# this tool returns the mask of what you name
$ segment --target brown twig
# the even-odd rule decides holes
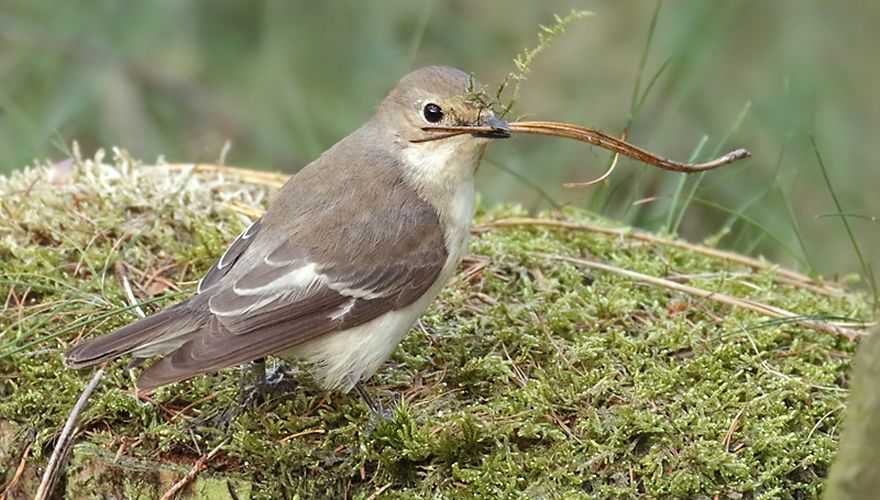
[[[553,136],[567,138],[586,142],[665,170],[689,173],[711,170],[750,156],[750,152],[742,147],[705,163],[686,163],[668,159],[647,151],[627,142],[597,130],[567,123],[540,121],[522,121],[509,123],[509,132]],[[483,126],[429,126],[421,129],[430,132],[439,132],[434,136],[411,142],[426,142],[464,134],[499,132],[491,127]]]
[[[4,489],[2,493],[0,493],[0,500],[6,500],[19,481],[24,471],[27,464],[27,456],[32,447],[33,443],[28,444],[23,453],[19,464],[13,476]]]
[[[220,450],[230,439],[226,438],[206,455],[199,457],[193,465],[191,469],[185,476],[175,483],[162,495],[161,500],[170,500],[181,490],[194,480],[201,471],[205,468],[207,464]]]
[[[851,340],[856,340],[866,333],[856,331],[845,327],[826,322],[805,318],[801,315],[773,306],[752,300],[735,297],[722,293],[709,291],[678,283],[673,281],[644,274],[610,265],[584,259],[548,254],[537,254],[543,257],[554,260],[566,262],[623,276],[655,286],[669,289],[732,306],[744,308],[771,318],[788,320],[797,325],[817,331],[842,335]]]

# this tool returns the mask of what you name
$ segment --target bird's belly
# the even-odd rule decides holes
[[[385,314],[364,324],[345,330],[323,335],[300,344],[280,355],[282,357],[292,357],[305,360],[312,365],[311,372],[316,381],[326,390],[336,389],[346,392],[350,391],[356,383],[365,380],[374,374],[412,327],[436,295],[439,288],[431,290],[418,300],[408,306]]]

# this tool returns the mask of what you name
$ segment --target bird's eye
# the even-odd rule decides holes
[[[441,121],[444,115],[443,111],[438,105],[431,103],[424,106],[423,115],[426,120],[431,123],[437,123]]]

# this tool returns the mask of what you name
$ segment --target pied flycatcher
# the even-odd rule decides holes
[[[137,361],[159,358],[141,373],[136,385],[142,392],[270,355],[308,360],[313,375],[323,388],[347,391],[371,376],[383,363],[456,270],[466,250],[474,207],[474,175],[489,140],[509,137],[509,126],[476,100],[467,98],[474,84],[466,73],[450,67],[427,67],[406,75],[381,103],[372,118],[293,176],[273,199],[264,215],[245,230],[201,279],[192,298],[100,337],[80,343],[64,355],[65,364],[78,369],[129,354]],[[423,127],[436,126],[480,126],[484,132],[437,138]]]

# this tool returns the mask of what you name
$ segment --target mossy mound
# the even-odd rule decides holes
[[[547,254],[588,258],[654,276],[672,277],[703,289],[755,300],[810,316],[864,319],[870,314],[861,296],[848,293],[821,293],[804,287],[780,284],[773,269],[754,271],[684,249],[584,231],[522,226],[477,231],[470,246],[473,255],[372,382],[378,397],[394,409],[387,421],[374,421],[356,396],[320,392],[303,374],[299,390],[270,399],[224,426],[211,426],[211,419],[237,402],[239,373],[233,369],[161,389],[143,404],[126,392],[132,383],[122,361],[113,365],[85,409],[63,487],[71,497],[111,493],[127,497],[156,497],[184,474],[200,456],[224,444],[183,496],[215,495],[218,487],[233,497],[424,497],[430,495],[465,497],[637,496],[668,497],[811,497],[818,494],[837,445],[838,426],[847,393],[847,373],[856,344],[847,338],[639,283],[548,258]],[[267,200],[267,189],[224,174],[139,166],[120,151],[112,161],[78,161],[70,172],[61,167],[27,169],[0,181],[0,376],[1,480],[8,484],[24,455],[30,464],[10,492],[27,496],[35,468],[46,461],[52,442],[90,374],[64,368],[59,354],[82,337],[104,333],[134,319],[118,277],[125,274],[148,309],[155,310],[179,299],[175,287],[187,292],[247,221],[230,207],[233,201],[260,208]],[[586,211],[568,210],[544,217],[604,224]],[[523,213],[508,206],[479,213],[480,223]]]

